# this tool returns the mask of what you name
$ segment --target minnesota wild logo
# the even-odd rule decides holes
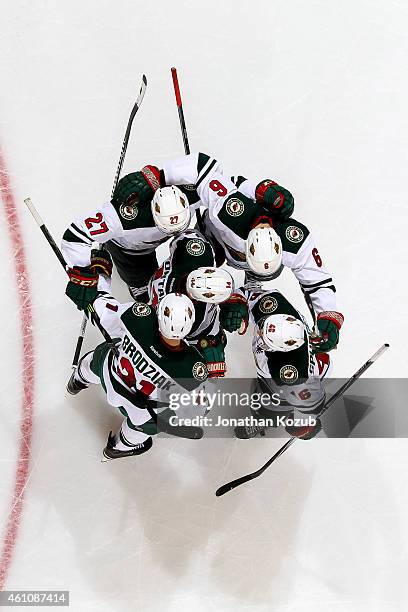
[[[137,316],[147,316],[151,314],[151,310],[150,306],[141,302],[137,302],[133,305],[132,310],[132,312]]]
[[[280,368],[280,379],[284,382],[288,384],[292,384],[296,382],[299,376],[297,368],[291,365],[286,365]]]
[[[278,305],[277,299],[271,296],[265,296],[265,297],[261,299],[259,306],[260,311],[265,314],[269,314],[273,312],[277,309]]]
[[[304,232],[299,228],[295,226],[288,226],[285,233],[288,240],[293,243],[298,243],[302,241],[304,237]]]
[[[125,204],[121,204],[119,208],[119,212],[122,217],[127,220],[132,220],[136,218],[138,214],[138,210],[137,206],[131,204],[127,204],[123,203]]]
[[[203,254],[205,250],[205,245],[203,241],[201,240],[189,240],[187,243],[186,248],[188,253],[193,256],[199,256]]]
[[[236,198],[232,198],[230,199],[229,199],[226,205],[226,210],[229,215],[235,217],[242,215],[244,211],[244,204],[240,199]]]
[[[196,362],[193,367],[192,371],[193,375],[194,378],[200,381],[206,380],[208,373],[208,371],[206,365],[202,362]]]

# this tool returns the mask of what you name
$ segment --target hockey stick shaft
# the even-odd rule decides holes
[[[190,148],[188,138],[187,129],[185,121],[182,102],[178,78],[177,69],[172,66],[171,71],[176,102],[178,110],[179,119],[185,154],[187,155],[190,154]],[[203,221],[201,213],[198,207],[195,212],[198,224],[200,230],[203,231]]]
[[[184,149],[186,155],[190,154],[190,150],[187,131],[184,115],[178,79],[177,69],[172,66],[171,71],[172,77],[176,102],[178,110],[180,126],[183,140]]]
[[[117,186],[123,165],[127,149],[131,131],[134,117],[139,109],[143,100],[146,91],[147,85],[147,80],[146,75],[142,74],[142,81],[139,92],[138,96],[130,114],[124,138],[121,151],[116,173],[115,176],[112,191],[112,197]]]
[[[37,210],[34,206],[30,198],[25,198],[24,202],[32,215],[43,234],[59,260],[62,266],[66,269],[67,267],[65,260],[60,250],[44,223],[40,215]]]
[[[323,414],[349,389],[373,363],[389,348],[389,344],[385,343],[348,379],[326,403],[322,411],[320,412],[319,417]],[[236,479],[220,487],[216,492],[216,496],[221,496],[239,486],[259,476],[299,438],[291,437],[263,466],[254,472]]]
[[[117,168],[113,184],[111,197],[112,198],[118,183],[126,154],[131,131],[134,118],[143,100],[147,86],[147,80],[146,75],[143,75],[141,84],[138,96],[130,114],[124,138]],[[88,319],[84,313],[72,363],[72,368],[75,369],[78,364],[86,331]]]

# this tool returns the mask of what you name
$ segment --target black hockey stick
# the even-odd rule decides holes
[[[298,439],[295,437],[290,437],[288,441],[260,468],[254,472],[236,479],[218,488],[215,494],[219,497],[239,486],[254,479],[263,474],[265,470],[293,444]],[[324,407],[318,416],[320,417],[325,412],[336,402],[339,397],[343,395],[346,391],[389,347],[389,343],[386,343],[369,359],[351,376],[325,404]]]
[[[144,408],[147,410],[154,422],[160,426],[164,432],[179,437],[190,439],[200,439],[203,435],[203,431],[200,427],[186,426],[172,426],[166,421],[159,418],[154,410],[149,403],[149,400],[144,398],[140,391],[137,395],[138,400],[142,403]],[[67,274],[69,268],[60,250],[30,198],[26,198],[24,202],[28,208],[49,244]],[[98,328],[106,341],[111,347],[113,351],[117,350],[115,344],[109,334],[104,328],[101,323],[98,315],[93,307],[89,304],[88,310],[95,324]]]
[[[111,197],[112,197],[117,186],[127,150],[129,139],[134,118],[143,100],[147,86],[147,79],[145,75],[142,76],[142,81],[138,96],[130,114],[124,138],[117,168],[113,184]],[[84,314],[78,338],[72,363],[73,370],[77,367],[82,348],[88,320],[86,314]]]
[[[178,112],[181,131],[183,140],[184,150],[186,155],[190,154],[190,150],[187,131],[184,115],[183,108],[180,91],[178,79],[177,69],[172,66],[171,71],[175,96]],[[196,214],[197,222],[200,230],[203,231],[203,221],[201,213],[197,207]]]

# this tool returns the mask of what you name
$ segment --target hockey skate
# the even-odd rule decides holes
[[[116,438],[111,431],[108,438],[107,445],[103,451],[103,455],[102,462],[131,456],[140,455],[148,451],[152,446],[153,442],[151,437],[149,437],[142,443],[137,444],[133,447],[128,450],[118,450],[114,448],[116,442]]]

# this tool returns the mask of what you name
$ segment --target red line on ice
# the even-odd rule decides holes
[[[29,474],[31,449],[34,395],[34,346],[32,326],[32,306],[28,272],[21,229],[18,215],[18,211],[3,153],[0,148],[0,196],[4,206],[6,221],[11,245],[19,304],[22,359],[22,383],[21,416],[19,446],[13,495],[3,539],[0,560],[0,590],[4,589],[16,545],[23,508],[24,494]]]

